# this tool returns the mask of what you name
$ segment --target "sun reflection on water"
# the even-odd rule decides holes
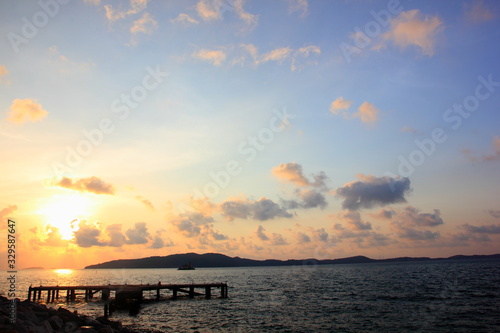
[[[55,273],[67,275],[73,273],[73,270],[69,269],[55,269],[54,271]]]

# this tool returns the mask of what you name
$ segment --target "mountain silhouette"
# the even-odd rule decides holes
[[[386,259],[373,259],[363,256],[356,256],[347,258],[318,260],[313,258],[309,259],[301,259],[279,260],[274,259],[260,260],[247,259],[238,257],[230,257],[226,255],[215,253],[198,254],[194,253],[187,253],[185,254],[176,254],[165,256],[157,256],[135,259],[123,259],[110,261],[93,265],[86,266],[85,269],[135,268],[177,268],[189,262],[196,268],[221,267],[240,267],[263,266],[288,266],[311,265],[345,264],[360,263],[407,262],[421,261],[483,259],[500,259],[500,254],[488,255],[472,255],[468,256],[462,255],[457,255],[447,258],[411,257],[402,257]]]

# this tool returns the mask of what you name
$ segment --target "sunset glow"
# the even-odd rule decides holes
[[[339,258],[360,255],[376,258],[407,256],[445,257],[458,254],[500,254],[500,48],[497,44],[500,27],[500,1],[345,1],[293,0],[257,1],[42,0],[0,2],[0,148],[2,159],[0,166],[0,238],[5,236],[7,218],[16,221],[18,267],[77,268],[110,260],[156,256],[190,252],[217,253],[254,259]]]
[[[77,194],[70,194],[66,195],[54,195],[47,203],[42,206],[44,207],[36,212],[42,217],[48,226],[55,227],[60,231],[63,240],[70,240],[74,237],[73,233],[78,230],[78,223],[79,219],[84,219],[88,216],[92,216],[92,212],[90,209],[90,200],[83,195]]]

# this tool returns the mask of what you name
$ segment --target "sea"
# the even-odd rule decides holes
[[[162,300],[142,304],[139,315],[131,316],[126,311],[113,313],[110,319],[116,320],[136,332],[500,332],[500,260],[452,260],[417,262],[323,265],[312,265],[306,261],[303,265],[290,267],[199,268],[183,272],[175,269],[113,269],[69,270],[25,270],[17,272],[16,291],[20,299],[26,299],[28,287],[42,285],[132,284],[215,283],[225,282],[229,285],[228,298],[221,298],[218,288],[212,291],[212,299],[197,297],[193,299]],[[83,300],[67,304],[62,296],[58,302],[49,304],[54,307],[62,306],[88,315],[99,316],[103,314],[103,303],[98,296],[88,303]],[[7,286],[3,278],[0,291],[5,294]],[[144,296],[153,299],[156,294],[152,293]],[[170,292],[164,291],[164,297],[170,296]]]

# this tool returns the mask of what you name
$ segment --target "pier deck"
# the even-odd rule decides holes
[[[227,291],[228,287],[226,283],[212,283],[190,284],[163,284],[160,282],[157,284],[124,285],[95,285],[63,286],[47,286],[29,287],[28,296],[28,301],[36,301],[42,299],[42,292],[46,292],[46,299],[47,303],[53,302],[59,299],[61,292],[67,292],[64,296],[67,301],[75,301],[77,295],[84,295],[85,302],[91,299],[100,291],[102,300],[108,300],[114,291],[114,297],[117,301],[122,300],[131,299],[142,300],[144,295],[144,291],[156,291],[155,299],[160,300],[162,290],[171,290],[171,295],[170,299],[175,299],[182,295],[192,298],[196,296],[203,296],[209,300],[212,296],[212,288],[216,288],[220,289],[220,298],[227,298]]]

